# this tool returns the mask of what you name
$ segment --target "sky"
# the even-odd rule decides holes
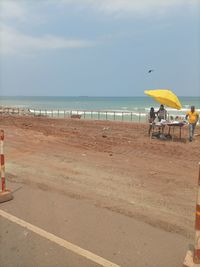
[[[0,95],[9,96],[109,96],[143,96],[146,89],[171,89],[179,96],[200,96],[200,0],[194,0],[50,0],[0,0]],[[150,69],[154,69],[151,73],[147,73]]]

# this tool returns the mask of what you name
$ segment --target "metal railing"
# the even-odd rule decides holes
[[[78,118],[92,120],[100,120],[121,121],[143,122],[148,122],[148,113],[140,112],[121,111],[99,110],[81,110],[75,109],[77,110],[56,109],[50,109],[52,110],[44,109],[26,109],[18,108],[0,107],[0,115],[2,114],[13,115],[22,115],[26,116],[29,115],[37,117],[59,118]],[[170,115],[168,112],[167,117],[169,121],[170,117]],[[184,114],[180,116],[184,117]],[[199,125],[200,123],[200,117],[199,119]]]
[[[45,109],[30,109],[10,108],[2,108],[4,109],[0,109],[0,114],[15,115],[31,115],[37,117],[59,118],[76,118],[75,114],[76,116],[77,114],[77,118],[94,120],[102,120],[123,121],[143,122],[147,122],[148,117],[146,113],[138,112],[115,111],[103,110],[79,110],[53,109],[49,110]]]

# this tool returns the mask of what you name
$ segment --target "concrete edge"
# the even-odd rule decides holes
[[[0,203],[6,202],[12,200],[13,198],[13,196],[11,190],[7,189],[5,191],[1,192],[0,193]]]
[[[193,252],[190,250],[188,250],[186,254],[186,255],[185,259],[183,263],[183,267],[200,267],[200,264],[195,264],[193,261]]]

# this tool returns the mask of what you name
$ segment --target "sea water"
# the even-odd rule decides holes
[[[92,112],[93,116],[97,116],[98,112],[106,112],[108,116],[114,113],[118,117],[123,116],[127,113],[132,112],[133,118],[142,117],[146,117],[151,107],[154,107],[157,111],[159,108],[159,103],[155,102],[152,98],[148,97],[90,97],[82,96],[78,97],[54,96],[0,96],[0,106],[23,108],[28,109],[32,111],[35,110],[36,114],[40,112],[40,110],[46,110],[46,114],[59,111],[61,115],[63,111],[64,112],[74,112],[79,111],[79,114]],[[188,109],[189,111],[191,105],[195,106],[197,111],[200,112],[200,97],[179,97],[182,106],[182,110],[177,110],[170,108],[166,107],[167,111],[170,116],[185,116]]]

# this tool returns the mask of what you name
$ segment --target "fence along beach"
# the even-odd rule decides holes
[[[139,113],[134,112],[112,111],[108,111],[104,110],[100,111],[94,110],[62,110],[58,109],[54,110],[40,109],[39,110],[33,109],[15,108],[5,107],[1,107],[0,110],[0,114],[15,115],[27,115],[40,116],[52,118],[68,118],[66,117],[75,118],[91,119],[98,120],[109,120],[128,121],[143,122],[147,121],[147,114],[139,112]]]
[[[142,122],[147,122],[150,107],[153,106],[156,111],[159,107],[159,104],[147,97],[1,97],[0,104],[0,113],[27,115],[52,117],[55,118],[65,118],[77,115],[82,119],[107,120],[125,121]],[[190,105],[195,105],[198,112],[200,111],[200,98],[196,97],[181,97],[181,102],[183,106],[182,110],[176,110],[169,108],[167,108],[168,117],[172,116],[174,117],[184,118],[187,110],[190,108]]]

